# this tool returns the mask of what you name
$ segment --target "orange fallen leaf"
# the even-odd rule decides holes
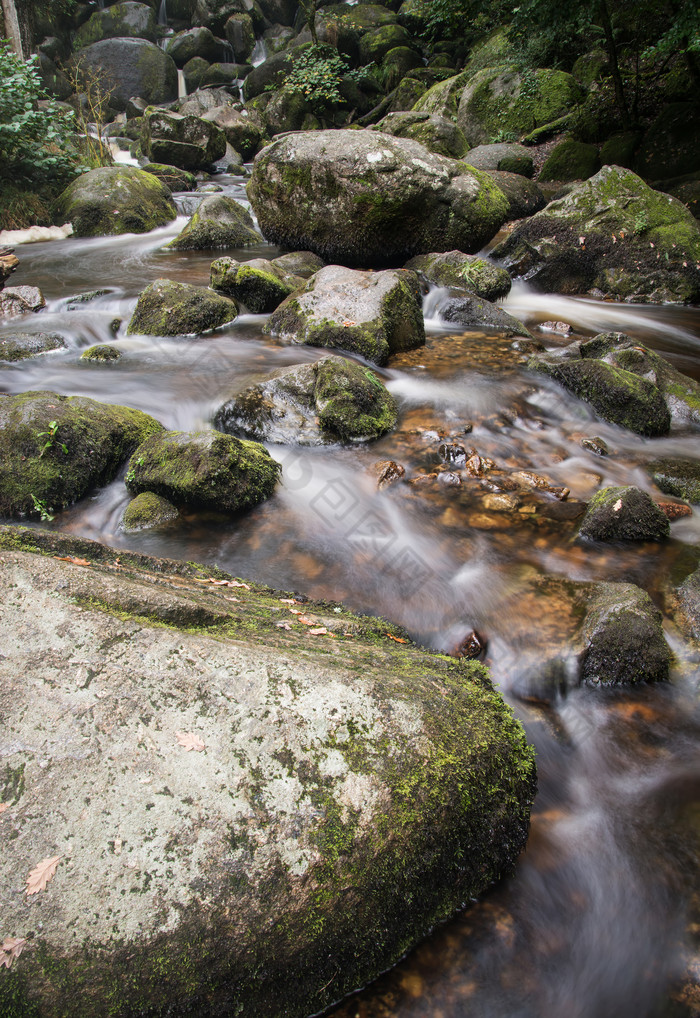
[[[77,565],[84,566],[88,566],[92,564],[87,560],[70,556],[54,556],[54,558],[61,561],[66,561]]]
[[[315,623],[312,620],[303,615],[297,615],[297,621],[307,626],[311,626]]]
[[[303,614],[303,611],[300,609],[291,608],[290,611],[293,614],[298,616]]]
[[[201,752],[205,749],[205,745],[195,733],[189,733],[177,732],[176,734],[177,742],[188,752],[193,750],[197,752]]]
[[[348,327],[355,326],[357,323],[353,320],[344,320],[343,323],[342,323],[344,327]]]
[[[11,803],[0,803],[0,814],[1,814],[5,811],[10,808]]]
[[[283,598],[279,599],[280,603],[292,605],[297,603],[295,599]]]
[[[42,860],[29,874],[26,881],[27,885],[27,896],[35,894],[45,889],[48,883],[54,875],[61,857],[48,857]]]
[[[329,635],[329,630],[325,627],[316,627],[318,628],[309,629],[308,631],[309,635]]]
[[[386,636],[395,642],[403,644],[409,643],[409,640],[403,638],[399,638],[389,633],[386,633]]]
[[[6,937],[0,947],[0,967],[5,966],[8,970],[15,959],[19,957],[27,943],[27,938]]]

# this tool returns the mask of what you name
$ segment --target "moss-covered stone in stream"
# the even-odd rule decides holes
[[[172,192],[187,192],[194,191],[197,186],[197,179],[195,175],[187,171],[174,166],[158,163],[148,163],[140,168],[145,172],[149,173],[158,179]]]
[[[166,279],[158,279],[147,287],[139,296],[136,307],[127,327],[127,334],[138,334],[156,336],[194,335],[203,333],[234,320],[238,315],[238,306],[232,299],[202,287],[197,287]]]
[[[700,504],[700,461],[669,456],[656,459],[647,466],[652,479],[659,489],[665,493],[673,495],[686,500],[694,504]]]
[[[613,686],[668,680],[671,654],[665,639],[661,622],[661,614],[655,607],[648,594],[632,584],[609,583],[599,585],[590,599],[582,633],[585,648],[581,662],[580,678],[583,683],[596,686]]]
[[[121,526],[124,531],[131,532],[149,529],[171,522],[179,517],[178,510],[169,502],[160,496],[148,491],[141,493],[129,502],[124,511],[121,522]]]
[[[289,614],[281,594],[250,584],[235,591],[197,581],[230,578],[211,570],[120,553],[81,539],[0,527],[0,584],[18,583],[30,596],[7,601],[7,624],[27,636],[6,646],[0,665],[3,715],[17,740],[68,740],[77,723],[102,734],[79,768],[66,755],[54,758],[49,776],[32,750],[22,752],[28,792],[11,811],[18,834],[0,866],[0,892],[16,884],[16,859],[33,861],[38,843],[62,850],[66,829],[71,831],[71,870],[61,864],[44,897],[41,931],[16,896],[8,895],[4,920],[17,937],[36,932],[0,987],[0,1012],[49,1018],[211,1013],[215,1010],[277,1018],[303,1018],[379,974],[428,932],[511,867],[525,840],[534,787],[533,753],[482,666],[444,658],[386,638],[395,627],[310,601],[303,608],[337,636],[313,635],[291,615],[290,631],[275,624]],[[79,711],[86,694],[74,677],[99,648],[100,672],[87,673],[91,697],[89,718]],[[40,685],[25,687],[19,661],[36,659]],[[185,753],[176,734],[197,733],[205,745],[202,753]],[[88,800],[100,800],[89,824],[78,822]],[[63,791],[61,816],[51,807],[57,783]],[[84,557],[87,568],[54,557]],[[80,646],[71,636],[79,622]]]
[[[589,504],[587,512],[579,529],[579,536],[598,541],[657,541],[668,537],[670,532],[669,520],[647,493],[636,487],[611,486],[598,491]]]
[[[62,335],[55,333],[3,333],[0,337],[0,360],[14,362],[35,356],[50,351],[65,348],[66,343]]]
[[[109,482],[134,449],[149,436],[164,429],[155,419],[137,410],[106,404],[81,396],[68,397],[44,391],[0,397],[0,514],[7,516],[40,516],[42,512],[57,511],[71,505],[95,486]]]
[[[511,280],[508,273],[485,259],[467,255],[455,250],[450,252],[419,255],[409,260],[404,267],[416,272],[425,288],[429,284],[474,294],[489,301],[495,301],[507,296],[511,288]]]
[[[120,359],[122,355],[120,350],[114,346],[107,344],[99,344],[87,348],[81,355],[81,360],[98,363],[109,363],[114,362]]]
[[[154,176],[132,166],[117,165],[98,168],[83,174],[75,180],[61,193],[54,205],[55,222],[72,222],[74,234],[80,237],[88,237],[132,233],[144,233],[166,224],[176,218],[177,213],[169,189]]]
[[[288,296],[296,290],[304,286],[305,282],[303,278],[291,275],[273,263],[265,259],[255,259],[245,262],[240,262],[226,256],[211,262],[210,283],[211,287],[241,302],[251,313],[264,313],[273,311]]]
[[[255,229],[252,218],[247,210],[240,203],[225,195],[215,194],[203,200],[179,235],[164,247],[175,250],[203,250],[221,248],[238,248],[261,242],[261,238]]]
[[[280,468],[263,446],[256,442],[244,441],[215,432],[169,432],[153,435],[136,449],[129,463],[125,481],[129,493],[152,492],[179,506],[230,513],[250,508],[271,496],[279,477]]]

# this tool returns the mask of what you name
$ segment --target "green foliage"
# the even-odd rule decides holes
[[[301,94],[312,109],[321,111],[330,106],[345,102],[339,90],[339,85],[343,77],[347,72],[347,64],[337,51],[330,45],[312,45],[295,57],[292,69],[285,82],[284,89],[290,92]]]
[[[40,519],[44,522],[49,522],[54,520],[53,507],[47,505],[46,500],[42,499],[36,498],[34,494],[30,493],[30,498],[32,499],[34,511],[39,515]]]
[[[68,448],[66,444],[57,440],[57,432],[60,424],[55,420],[51,420],[48,425],[48,430],[43,432],[39,432],[37,436],[39,438],[46,437],[46,441],[39,455],[39,459],[43,457],[47,450],[51,449],[55,445],[61,448],[64,454],[68,454]]]
[[[70,138],[73,127],[73,111],[66,111],[53,100],[45,98],[37,67],[36,56],[25,62],[13,53],[7,40],[0,40],[0,153],[0,179],[16,181],[22,179],[33,181],[69,179],[82,170],[76,150]]]

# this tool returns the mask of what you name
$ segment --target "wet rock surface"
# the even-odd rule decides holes
[[[188,335],[201,334],[233,320],[238,316],[238,306],[232,299],[202,287],[197,287],[166,279],[158,279],[141,293],[127,328],[127,334],[139,334],[155,336]]]
[[[666,516],[655,504],[648,493],[634,486],[623,487],[611,486],[600,490],[590,502],[586,515],[579,530],[579,537],[600,541],[657,541],[668,537],[670,532],[669,522]]]
[[[103,236],[130,232],[143,234],[176,218],[176,210],[169,189],[151,174],[130,166],[109,166],[92,170],[80,176],[64,190],[57,200],[56,209],[59,220],[72,223],[75,235],[81,237]]]

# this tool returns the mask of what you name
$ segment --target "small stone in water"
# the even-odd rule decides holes
[[[468,475],[474,477],[479,477],[483,475],[484,467],[482,459],[478,454],[474,454],[466,461],[465,468]]]
[[[459,474],[451,471],[448,471],[438,474],[438,482],[444,486],[459,486],[462,482]]]
[[[397,481],[405,475],[405,467],[392,460],[386,460],[375,463],[371,468],[377,479],[377,489],[382,489]]]
[[[438,452],[442,460],[446,463],[453,464],[458,467],[464,467],[467,460],[467,452],[463,446],[454,444],[443,443],[439,447]]]
[[[603,439],[598,437],[591,438],[585,438],[581,439],[580,444],[582,448],[587,450],[598,456],[606,456],[609,452],[609,448]]]
[[[454,656],[472,660],[481,657],[487,651],[487,642],[477,631],[472,630],[460,644],[456,650]]]
[[[572,331],[572,327],[567,323],[559,321],[545,321],[539,325],[539,330],[558,333],[563,335],[567,335]]]
[[[656,503],[669,520],[673,520],[692,515],[692,509],[688,504],[673,502],[661,501]]]
[[[483,500],[483,504],[486,509],[496,511],[511,511],[517,508],[519,504],[519,500],[516,495],[503,493],[487,494]]]
[[[437,473],[432,473],[430,474],[420,474],[410,479],[408,484],[420,486],[429,484],[437,479]]]

